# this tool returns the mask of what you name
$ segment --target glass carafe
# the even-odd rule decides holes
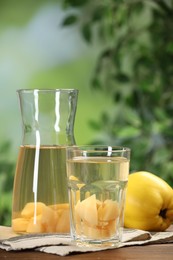
[[[47,233],[51,232],[62,233],[69,233],[69,212],[68,195],[66,177],[66,147],[75,144],[74,131],[74,123],[77,104],[78,90],[72,89],[36,90],[18,90],[17,92],[19,97],[22,120],[23,132],[23,139],[19,151],[14,180],[13,193],[12,220],[12,227],[14,232],[21,233]]]

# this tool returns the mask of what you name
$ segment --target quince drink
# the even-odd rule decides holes
[[[81,156],[72,158],[67,161],[68,186],[71,210],[71,233],[75,240],[93,241],[95,240],[115,238],[118,236],[119,229],[123,224],[123,210],[129,170],[129,160],[123,157],[87,157]]]

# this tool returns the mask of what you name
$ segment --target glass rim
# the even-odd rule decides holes
[[[78,152],[80,148],[81,151],[85,151],[88,152],[86,151],[93,152],[91,151],[96,152],[94,151],[101,152],[109,151],[116,152],[131,152],[131,149],[130,148],[125,146],[107,145],[77,145],[73,146],[67,146],[66,149],[69,150],[74,151],[78,150]],[[95,148],[99,148],[99,150],[95,150]],[[106,148],[107,148],[107,150],[103,150]]]
[[[73,89],[68,88],[70,89],[55,88],[55,89],[52,88],[48,89],[50,88],[42,89],[37,88],[35,89],[17,89],[16,92],[19,93],[27,93],[42,92],[40,93],[47,92],[53,92],[51,93],[56,92],[65,92],[69,93],[71,92],[75,92],[76,92],[76,93],[80,90],[76,89],[71,88]]]

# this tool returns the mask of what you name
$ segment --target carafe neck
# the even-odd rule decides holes
[[[78,90],[73,89],[69,89],[41,90],[36,89],[34,90],[18,90],[22,120],[23,133],[23,137],[22,144],[25,145],[62,145],[62,146],[75,144],[74,129],[74,124],[77,105]]]

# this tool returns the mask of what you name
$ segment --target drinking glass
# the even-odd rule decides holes
[[[130,149],[126,147],[104,146],[92,145],[90,146],[81,146],[67,147],[66,161],[67,163],[67,176],[70,211],[71,235],[72,239],[77,245],[96,246],[114,246],[120,242],[122,238],[124,215],[125,197],[129,171],[130,157]]]

